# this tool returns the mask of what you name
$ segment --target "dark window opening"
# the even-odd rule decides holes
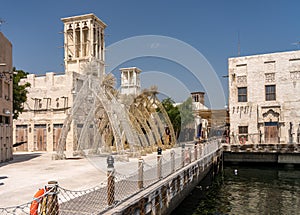
[[[269,85],[265,86],[265,97],[266,101],[269,101],[276,100],[276,86],[274,85]]]
[[[5,120],[5,124],[9,125],[10,123],[10,117],[7,117],[6,115]]]
[[[247,102],[247,87],[239,87],[238,90],[238,102]]]

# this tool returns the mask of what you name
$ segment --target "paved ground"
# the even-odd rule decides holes
[[[48,153],[16,153],[12,161],[6,163],[0,164],[0,207],[14,206],[31,201],[33,196],[38,189],[44,187],[49,180],[57,180],[61,186],[71,189],[82,189],[96,186],[97,182],[103,180],[105,176],[102,172],[97,170],[87,159],[67,160],[52,160],[51,158],[52,154]]]
[[[61,187],[72,190],[81,190],[97,186],[100,182],[104,181],[106,177],[106,157],[96,157],[80,159],[56,160],[51,160],[52,153],[37,152],[33,153],[27,152],[29,153],[15,153],[12,161],[0,164],[0,208],[19,205],[28,202],[32,201],[33,196],[39,188],[44,187],[48,181],[53,180],[57,181]],[[123,174],[129,174],[137,171],[138,159],[130,159],[129,162],[115,160],[115,167],[116,171]],[[143,158],[148,165],[155,165],[156,159],[156,152]],[[169,157],[169,150],[163,152],[164,157]],[[180,154],[180,148],[175,148],[176,154]]]

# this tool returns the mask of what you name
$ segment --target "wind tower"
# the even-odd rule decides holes
[[[104,28],[105,29],[107,25],[102,21],[98,17],[91,13],[83,15],[64,18],[61,19],[64,24],[64,53],[65,73],[75,72],[83,74],[84,69],[88,64],[88,62],[93,62],[93,67],[97,69],[97,74],[100,78],[104,76],[105,70],[104,64],[105,58]]]
[[[140,79],[140,75],[141,71],[139,68],[135,67],[131,67],[129,68],[122,68],[120,69],[121,73],[121,94],[125,94],[127,95],[131,94],[132,95],[136,95],[140,94],[141,88]]]

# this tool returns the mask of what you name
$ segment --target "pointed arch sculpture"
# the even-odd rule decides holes
[[[80,90],[77,92],[71,108],[68,113],[63,126],[59,142],[56,159],[62,159],[66,157],[65,148],[70,149],[67,144],[74,146],[72,150],[73,156],[78,155],[86,156],[92,154],[115,153],[119,155],[138,156],[156,150],[157,146],[164,148],[169,148],[176,144],[175,134],[170,120],[162,105],[156,96],[157,92],[156,88],[144,91],[132,99],[126,99],[126,95],[122,95],[123,99],[121,97],[113,86],[115,81],[111,74],[107,75],[101,79],[90,73],[86,76],[83,76],[84,80]],[[166,135],[165,128],[169,128],[171,132],[169,134],[171,141],[167,143],[164,139]],[[156,108],[161,109],[161,114],[156,113]],[[125,101],[132,101],[128,105]]]

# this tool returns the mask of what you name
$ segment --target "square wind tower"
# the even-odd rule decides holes
[[[140,94],[141,88],[140,79],[140,75],[141,71],[139,68],[135,67],[131,67],[127,68],[120,68],[121,74],[121,94],[125,94],[127,95],[131,94],[132,95],[136,95]]]
[[[98,17],[91,13],[92,14],[87,14],[78,16],[74,16],[61,19],[64,24],[64,53],[65,73],[76,72],[82,74],[84,73],[84,69],[87,65],[87,63],[92,62],[97,69],[97,75],[102,78],[105,72],[104,66],[105,56],[104,29],[108,26],[102,21]]]

